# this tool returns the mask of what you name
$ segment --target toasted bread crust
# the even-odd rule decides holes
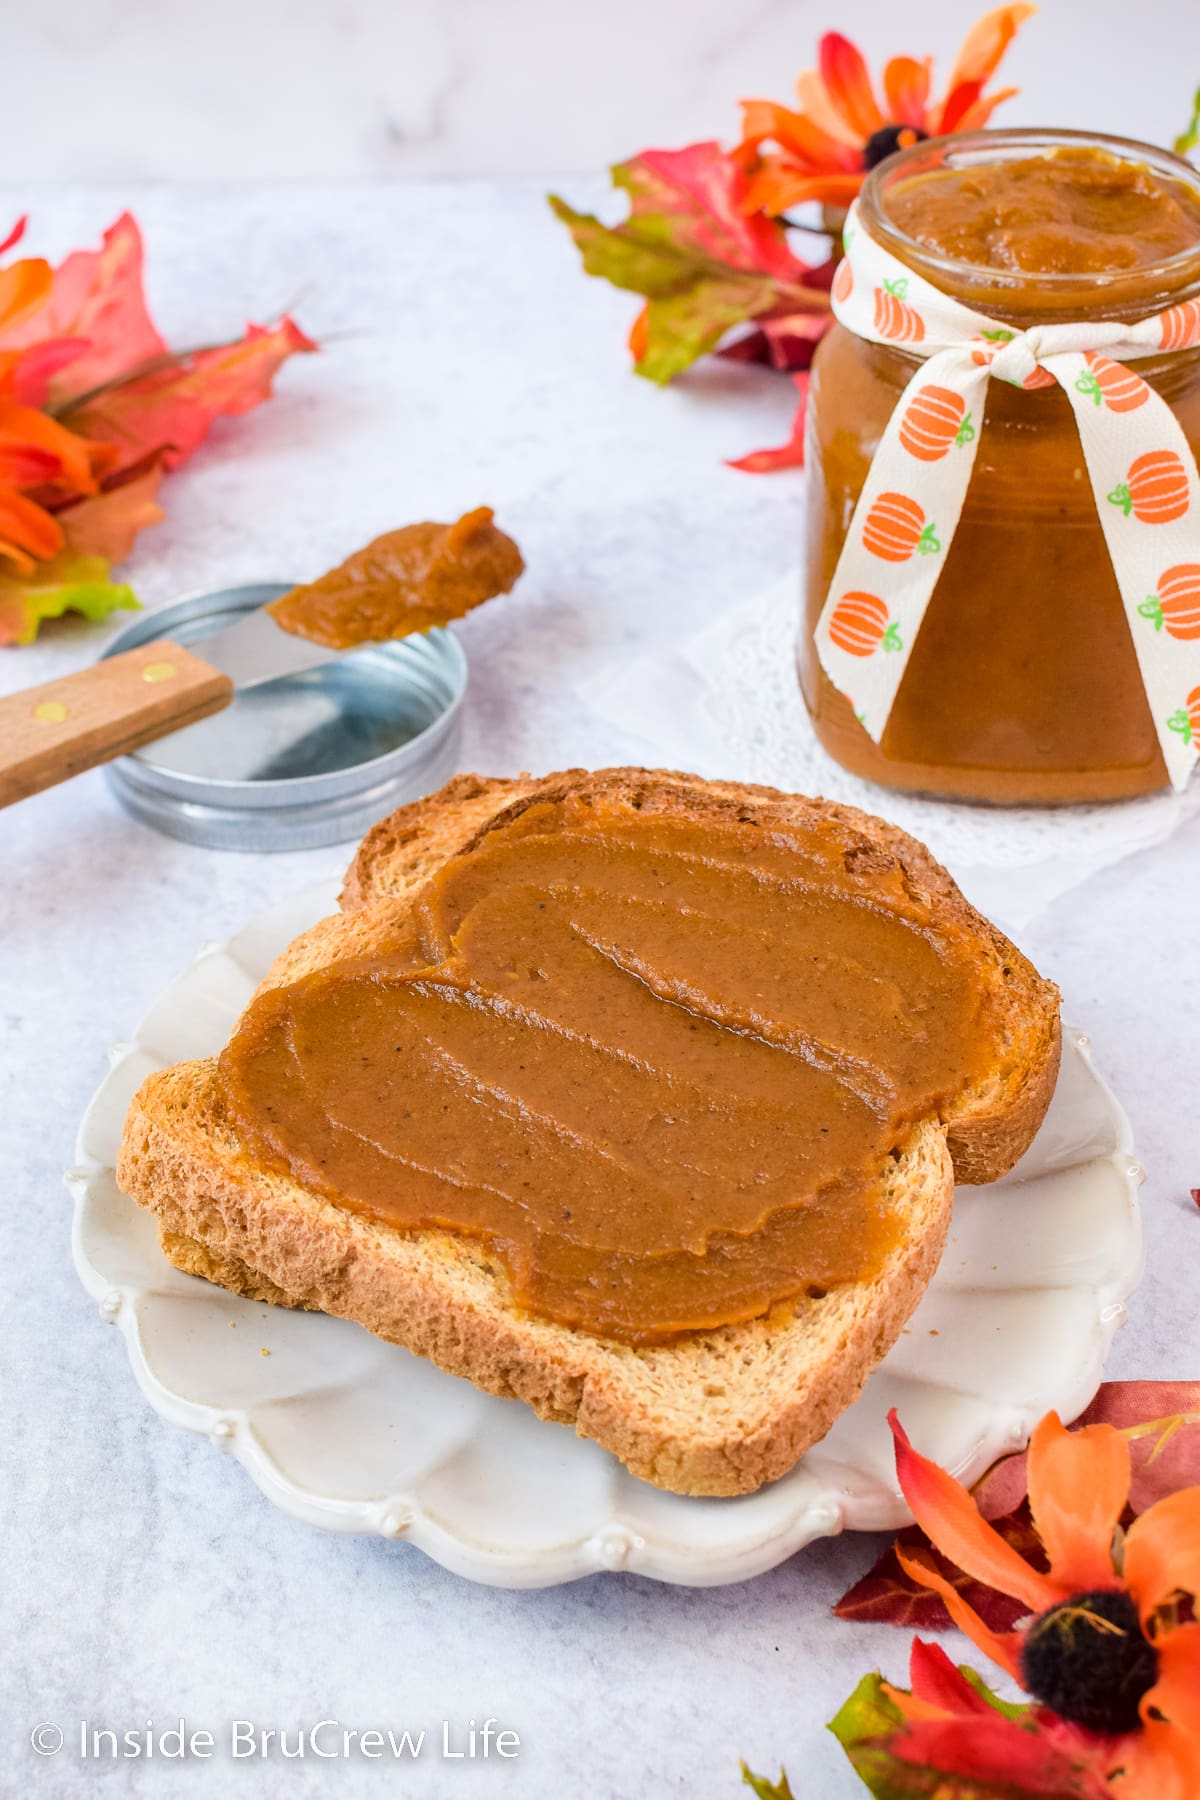
[[[568,1424],[615,1454],[639,1477],[678,1492],[721,1497],[749,1492],[789,1470],[853,1400],[921,1297],[941,1254],[952,1213],[953,1179],[941,1131],[932,1124],[919,1127],[891,1177],[892,1197],[912,1227],[874,1283],[840,1288],[746,1323],[692,1335],[672,1345],[634,1348],[523,1314],[512,1302],[503,1268],[482,1247],[445,1231],[400,1233],[338,1208],[248,1164],[222,1118],[211,1062],[178,1065],[149,1078],[130,1108],[118,1174],[122,1185],[158,1214],[165,1253],[178,1267],[255,1299],[319,1310],[352,1320],[500,1397],[519,1398],[547,1420]]]
[[[404,1233],[349,1212],[251,1164],[222,1116],[213,1061],[179,1065],[148,1078],[129,1109],[118,1172],[123,1188],[158,1214],[166,1253],[177,1266],[254,1298],[323,1310],[355,1321],[495,1394],[522,1399],[543,1417],[571,1425],[618,1456],[634,1473],[672,1491],[709,1495],[745,1494],[786,1472],[857,1396],[867,1376],[898,1336],[937,1265],[950,1221],[953,1180],[991,1180],[1011,1167],[1033,1136],[1052,1092],[1059,1054],[1057,993],[964,898],[927,850],[894,828],[852,808],[669,772],[627,769],[500,781],[463,775],[430,799],[401,809],[368,833],[347,874],[340,913],[297,939],[274,964],[263,985],[281,984],[341,956],[372,947],[423,880],[482,833],[542,798],[619,799],[641,810],[817,825],[839,835],[848,867],[864,873],[898,867],[911,890],[932,900],[977,937],[981,966],[1009,1000],[993,1081],[956,1105],[948,1119],[918,1123],[887,1180],[884,1199],[904,1217],[902,1241],[875,1282],[839,1288],[743,1324],[687,1335],[665,1346],[630,1347],[525,1314],[514,1304],[503,1267],[479,1244],[440,1229]]]

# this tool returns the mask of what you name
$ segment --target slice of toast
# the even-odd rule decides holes
[[[1053,1090],[1059,1056],[1058,993],[963,897],[921,845],[879,820],[851,809],[756,788],[661,772],[614,770],[508,781],[459,776],[437,795],[398,810],[368,833],[347,875],[340,912],[290,944],[262,984],[274,987],[344,957],[368,953],[442,863],[533,802],[582,797],[678,816],[706,814],[834,829],[855,875],[901,876],[908,894],[973,935],[982,987],[996,996],[991,1073],[948,1107],[946,1118],[917,1121],[883,1177],[879,1203],[902,1221],[898,1240],[876,1278],[781,1304],[752,1321],[686,1334],[664,1344],[631,1346],[529,1315],[514,1305],[505,1269],[483,1243],[444,1229],[400,1230],[339,1206],[250,1161],[223,1115],[214,1059],[175,1066],[147,1079],[129,1108],[118,1171],[123,1188],[159,1217],[164,1251],[176,1266],[254,1298],[346,1316],[493,1393],[523,1400],[545,1418],[567,1423],[616,1454],[636,1475],[676,1492],[709,1495],[745,1494],[787,1471],[851,1403],[916,1306],[938,1262],[949,1226],[954,1180],[987,1181],[1006,1173],[1032,1140]]]

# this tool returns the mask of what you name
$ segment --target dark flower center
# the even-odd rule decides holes
[[[887,125],[874,132],[866,142],[863,152],[865,169],[869,170],[900,149],[927,138],[929,133],[910,125]]]
[[[1101,1590],[1079,1594],[1039,1615],[1030,1625],[1021,1653],[1023,1685],[1033,1696],[1062,1717],[1097,1732],[1114,1733],[1132,1730],[1139,1724],[1139,1701],[1158,1679],[1158,1655],[1152,1644],[1144,1637],[1135,1605],[1125,1590]]]

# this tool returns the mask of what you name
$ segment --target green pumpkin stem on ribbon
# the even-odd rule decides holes
[[[1129,487],[1124,483],[1120,483],[1111,491],[1106,496],[1108,503],[1120,507],[1126,517],[1131,515],[1133,502]]]
[[[1156,631],[1161,631],[1164,623],[1164,617],[1161,603],[1157,595],[1149,595],[1145,601],[1137,607],[1138,615],[1152,621]]]
[[[956,448],[960,448],[974,441],[976,434],[971,415],[967,413],[963,419],[957,431],[954,442]]]
[[[921,533],[916,547],[919,554],[924,555],[937,554],[941,552],[942,546],[936,534],[935,524],[928,522]]]
[[[896,299],[902,301],[906,299],[908,287],[908,277],[896,277],[891,279],[883,279],[883,288]]]
[[[1184,709],[1180,708],[1166,720],[1167,728],[1183,737],[1185,743],[1190,745],[1193,741],[1193,731],[1191,721],[1188,714]]]
[[[898,631],[897,624],[893,621],[888,624],[880,642],[885,652],[900,652],[903,648],[903,643]]]
[[[1092,399],[1093,403],[1098,407],[1102,405],[1102,392],[1100,384],[1094,374],[1090,372],[1084,372],[1077,377],[1074,385],[1077,392],[1086,397]]]

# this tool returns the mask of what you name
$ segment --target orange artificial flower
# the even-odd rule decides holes
[[[1200,1589],[1200,1487],[1182,1489],[1159,1500],[1122,1532],[1119,1523],[1130,1492],[1130,1452],[1125,1433],[1102,1423],[1071,1432],[1050,1412],[1032,1434],[1027,1463],[1030,1510],[1050,1566],[1044,1573],[1032,1567],[979,1513],[969,1492],[947,1472],[915,1451],[892,1413],[898,1478],[914,1517],[935,1546],[969,1576],[1024,1603],[1030,1616],[1015,1631],[995,1633],[923,1554],[896,1545],[896,1555],[908,1575],[939,1594],[956,1625],[1053,1715],[1074,1727],[1115,1793],[1127,1800],[1193,1800],[1200,1792],[1200,1624],[1191,1613]]]
[[[32,570],[36,561],[51,558],[62,547],[62,528],[48,510],[22,489],[64,484],[81,495],[96,492],[97,446],[91,446],[39,410],[7,397],[20,358],[17,352],[0,354],[0,554],[24,574]],[[24,322],[46,304],[52,289],[52,270],[43,258],[24,258],[0,270],[0,334]],[[0,253],[19,240],[23,227],[22,220],[0,247]]]
[[[985,96],[984,89],[1020,26],[1037,9],[1030,3],[1003,4],[981,18],[967,34],[952,70],[945,98],[930,102],[932,58],[896,57],[884,66],[881,100],[876,94],[862,52],[840,33],[830,32],[820,40],[818,68],[805,71],[797,80],[799,111],[765,100],[744,101],[742,155],[747,158],[751,180],[745,209],[775,216],[806,200],[846,208],[856,196],[868,171],[898,148],[924,138],[980,129],[988,122],[995,107],[1018,91],[1010,87]],[[778,146],[774,152],[762,152],[764,142]]]

